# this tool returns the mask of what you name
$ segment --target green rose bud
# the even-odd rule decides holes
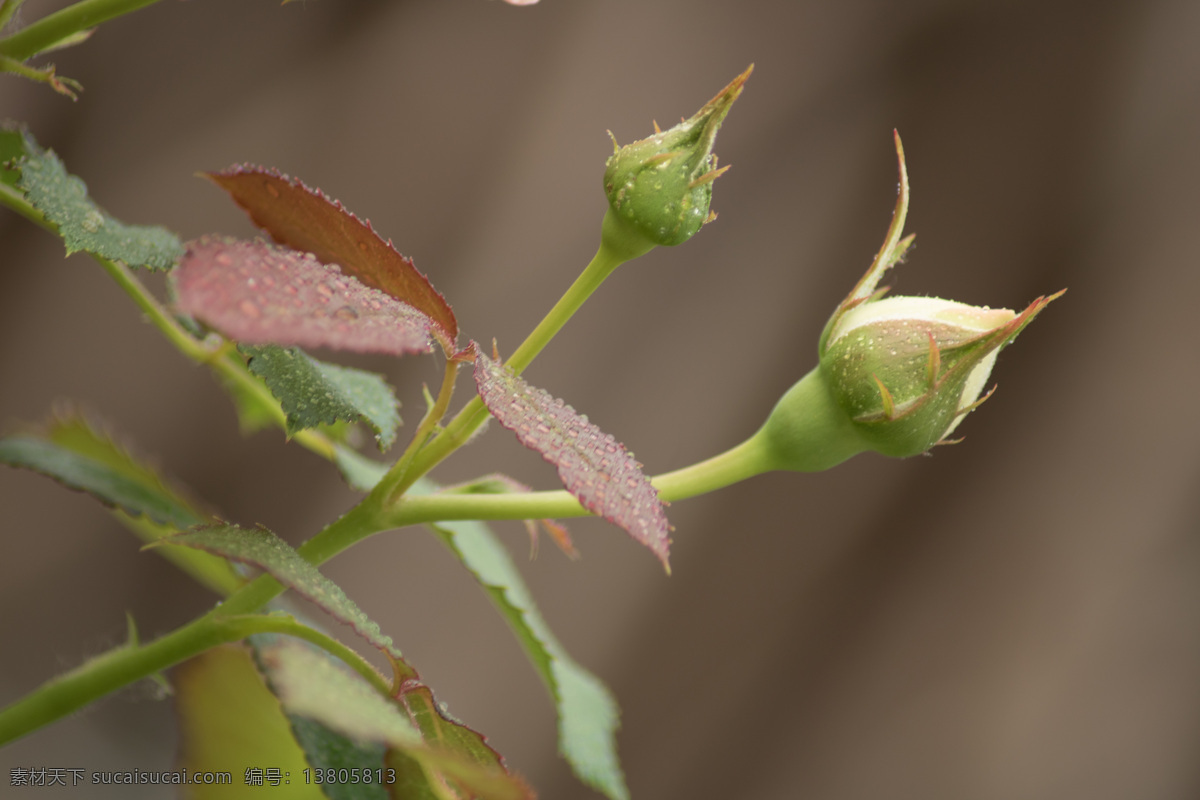
[[[619,148],[614,140],[614,154],[607,160],[604,183],[613,222],[628,236],[644,240],[647,245],[677,245],[692,237],[704,224],[716,216],[710,213],[712,182],[729,167],[717,168],[717,159],[712,150],[718,129],[753,69],[753,64],[691,118],[666,131],[656,130],[655,135]]]
[[[965,415],[978,406],[997,355],[1050,302],[1063,293],[1039,298],[1019,314],[1007,309],[993,309],[926,297],[882,298],[887,289],[875,289],[884,273],[901,259],[913,237],[901,238],[908,201],[908,180],[899,136],[895,137],[900,164],[900,196],[887,237],[873,264],[829,320],[818,344],[819,366],[783,396],[759,434],[775,468],[809,471],[825,469],[861,451],[872,450],[895,458],[916,455],[946,441]]]

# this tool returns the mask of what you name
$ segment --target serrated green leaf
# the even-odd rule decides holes
[[[127,225],[113,218],[89,199],[85,182],[68,173],[54,152],[36,150],[32,139],[25,136],[26,154],[15,163],[21,174],[15,185],[46,218],[56,225],[69,254],[81,251],[124,262],[130,266],[159,270],[169,270],[184,252],[181,242],[173,233],[159,226]]]
[[[149,542],[211,519],[174,489],[151,467],[139,461],[107,435],[95,430],[84,419],[74,416],[65,416],[53,420],[41,433],[10,437],[0,441],[0,463],[30,469],[52,478],[70,488],[87,492],[114,510],[119,520],[145,541]],[[165,556],[204,585],[221,594],[228,594],[244,582],[227,561],[203,552],[179,551]]]
[[[382,744],[408,758],[393,759],[389,753],[386,763],[396,771],[396,778],[412,789],[420,787],[421,777],[414,767],[424,772],[426,787],[432,790],[400,795],[390,786],[393,797],[483,798],[487,800],[529,800],[533,795],[522,782],[506,773],[502,766],[494,763],[490,766],[475,763],[470,756],[454,749],[456,742],[444,740],[431,742],[424,739],[400,704],[374,690],[357,675],[303,643],[281,638],[256,647],[259,663],[265,673],[270,687],[290,716],[307,719],[332,734],[347,737],[361,745]],[[358,755],[365,757],[370,751],[363,748]]]
[[[377,742],[408,749],[419,747],[424,743],[421,735],[406,716],[387,698],[341,664],[302,642],[284,638],[274,638],[269,644],[256,646],[259,664],[264,670],[272,690],[280,699],[288,713],[314,719],[362,742]]]
[[[287,429],[289,436],[300,430],[341,421],[362,421],[375,430],[380,450],[385,451],[393,444],[400,421],[397,411],[399,404],[390,387],[381,375],[322,362],[295,348],[283,348],[276,345],[241,345],[240,350],[250,358],[248,365],[251,372],[261,377],[280,403],[287,416]]]
[[[371,644],[393,658],[402,658],[392,640],[349,598],[339,586],[323,576],[317,569],[274,533],[264,528],[245,529],[229,524],[215,524],[196,527],[159,541],[164,544],[177,545],[198,549],[261,568],[283,583],[320,607],[336,619],[350,626]]]
[[[304,771],[308,764],[289,727],[289,722],[276,699],[264,683],[246,649],[239,645],[224,645],[209,650],[175,668],[172,673],[176,708],[180,718],[180,766],[194,774],[204,771],[231,773],[232,783],[227,785],[189,785],[187,797],[202,800],[240,796],[248,791],[269,793],[270,797],[291,800],[318,800],[324,797],[319,786],[304,781]],[[264,770],[269,768],[280,770],[279,786],[267,781]],[[247,785],[258,778],[263,778],[263,784]]]
[[[370,775],[380,779],[371,784],[340,782],[321,782],[325,795],[333,800],[387,800],[396,784],[406,786],[414,798],[434,797],[424,770],[416,759],[409,758],[402,771],[386,761],[388,737],[401,739],[409,749],[419,743],[419,736],[388,699],[371,690],[326,655],[304,647],[300,643],[271,636],[254,636],[249,640],[268,681],[269,688],[285,704],[293,735],[314,770],[368,770]]]
[[[222,596],[228,595],[240,588],[246,581],[232,564],[223,558],[202,551],[177,548],[161,549],[159,555],[175,565],[198,582]],[[177,527],[158,524],[146,517],[132,517],[120,511],[113,513],[120,522],[146,543],[151,543],[179,532]]]
[[[410,681],[405,683],[397,699],[408,713],[410,719],[417,727],[425,741],[456,754],[463,764],[475,766],[465,773],[466,784],[479,796],[517,800],[532,796],[532,790],[518,778],[509,773],[500,755],[488,745],[482,735],[453,718],[439,705],[428,687],[418,682]],[[453,768],[446,771],[452,776],[463,777],[459,770]],[[395,796],[407,799],[406,795],[395,793]],[[393,760],[389,753],[389,763]]]
[[[120,509],[136,516],[144,514],[158,522],[181,528],[196,524],[202,520],[193,511],[159,488],[110,465],[60,446],[37,436],[19,435],[0,440],[0,461],[11,466],[26,468],[51,477],[69,487],[87,492],[108,506]]]
[[[601,681],[570,658],[542,618],[522,577],[506,551],[484,524],[471,521],[437,523],[430,526],[476,578],[510,626],[551,693],[556,705],[559,727],[559,750],[581,780],[614,800],[627,800],[629,796],[617,754],[615,736],[619,723],[619,712],[616,702]],[[437,488],[429,480],[417,481],[411,492],[430,493]]]

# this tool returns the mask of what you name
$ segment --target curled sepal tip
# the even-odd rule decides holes
[[[876,289],[886,271],[901,261],[915,239],[915,233],[902,238],[910,197],[910,188],[903,145],[898,131],[893,130],[893,136],[898,162],[899,181],[897,198],[891,223],[885,235],[884,241],[867,271],[831,316],[821,336],[819,348],[823,350],[830,333],[840,316],[861,303],[882,297],[886,289]]]

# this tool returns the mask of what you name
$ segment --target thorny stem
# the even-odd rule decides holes
[[[280,633],[298,637],[317,645],[349,665],[381,692],[388,693],[391,685],[368,662],[344,644],[289,617],[272,615],[228,615],[219,607],[147,645],[129,644],[107,652],[52,680],[0,711],[0,746],[10,742],[136,680],[150,676],[216,646],[241,640],[256,633]]]
[[[414,459],[424,446],[447,411],[453,392],[460,362],[453,358],[448,358],[441,388],[436,400],[427,411],[408,446],[401,456],[386,474],[373,494],[381,498],[386,499],[402,495],[421,474],[410,473],[410,467]]]

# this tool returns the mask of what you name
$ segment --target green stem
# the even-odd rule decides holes
[[[519,375],[533,360],[599,286],[625,259],[619,257],[604,239],[592,260],[578,277],[513,354],[505,363],[512,372]]]
[[[131,12],[154,3],[159,0],[81,0],[81,1],[42,18],[0,41],[0,54],[22,61],[50,48],[68,38],[108,20]]]
[[[382,693],[389,694],[390,683],[357,653],[337,640],[285,616],[263,615],[224,616],[221,606],[200,618],[146,645],[126,645],[99,656],[56,678],[0,711],[0,746],[16,739],[70,713],[99,698],[135,681],[152,675],[219,645],[239,641],[256,633],[280,633],[304,639],[324,649],[350,666]]]
[[[27,79],[46,84],[59,93],[76,101],[78,91],[82,91],[82,86],[79,82],[72,79],[57,75],[54,65],[40,68],[31,67],[21,61],[0,54],[0,73],[4,72],[17,75]]]
[[[382,521],[386,529],[438,521],[564,518],[590,515],[574,496],[564,490],[521,493],[499,494],[455,494],[409,495],[383,513]],[[669,502],[707,493],[750,478],[771,468],[762,431],[744,442],[725,452],[699,463],[651,478],[651,482],[659,491],[660,498]]]
[[[708,493],[742,481],[773,469],[767,458],[767,447],[762,429],[754,435],[737,446],[703,461],[671,472],[652,477],[651,482],[658,490],[660,498],[669,502]]]
[[[456,381],[459,362],[448,358],[441,388],[437,399],[430,407],[418,427],[412,439],[402,455],[388,471],[377,488],[378,497],[387,498],[402,495],[420,475],[410,474],[409,466],[433,433],[436,426],[446,414]]]
[[[226,642],[228,633],[213,625],[210,613],[144,646],[119,648],[87,662],[67,673],[56,678],[0,711],[0,745],[16,739],[134,681],[153,674],[193,656],[209,648]]]

